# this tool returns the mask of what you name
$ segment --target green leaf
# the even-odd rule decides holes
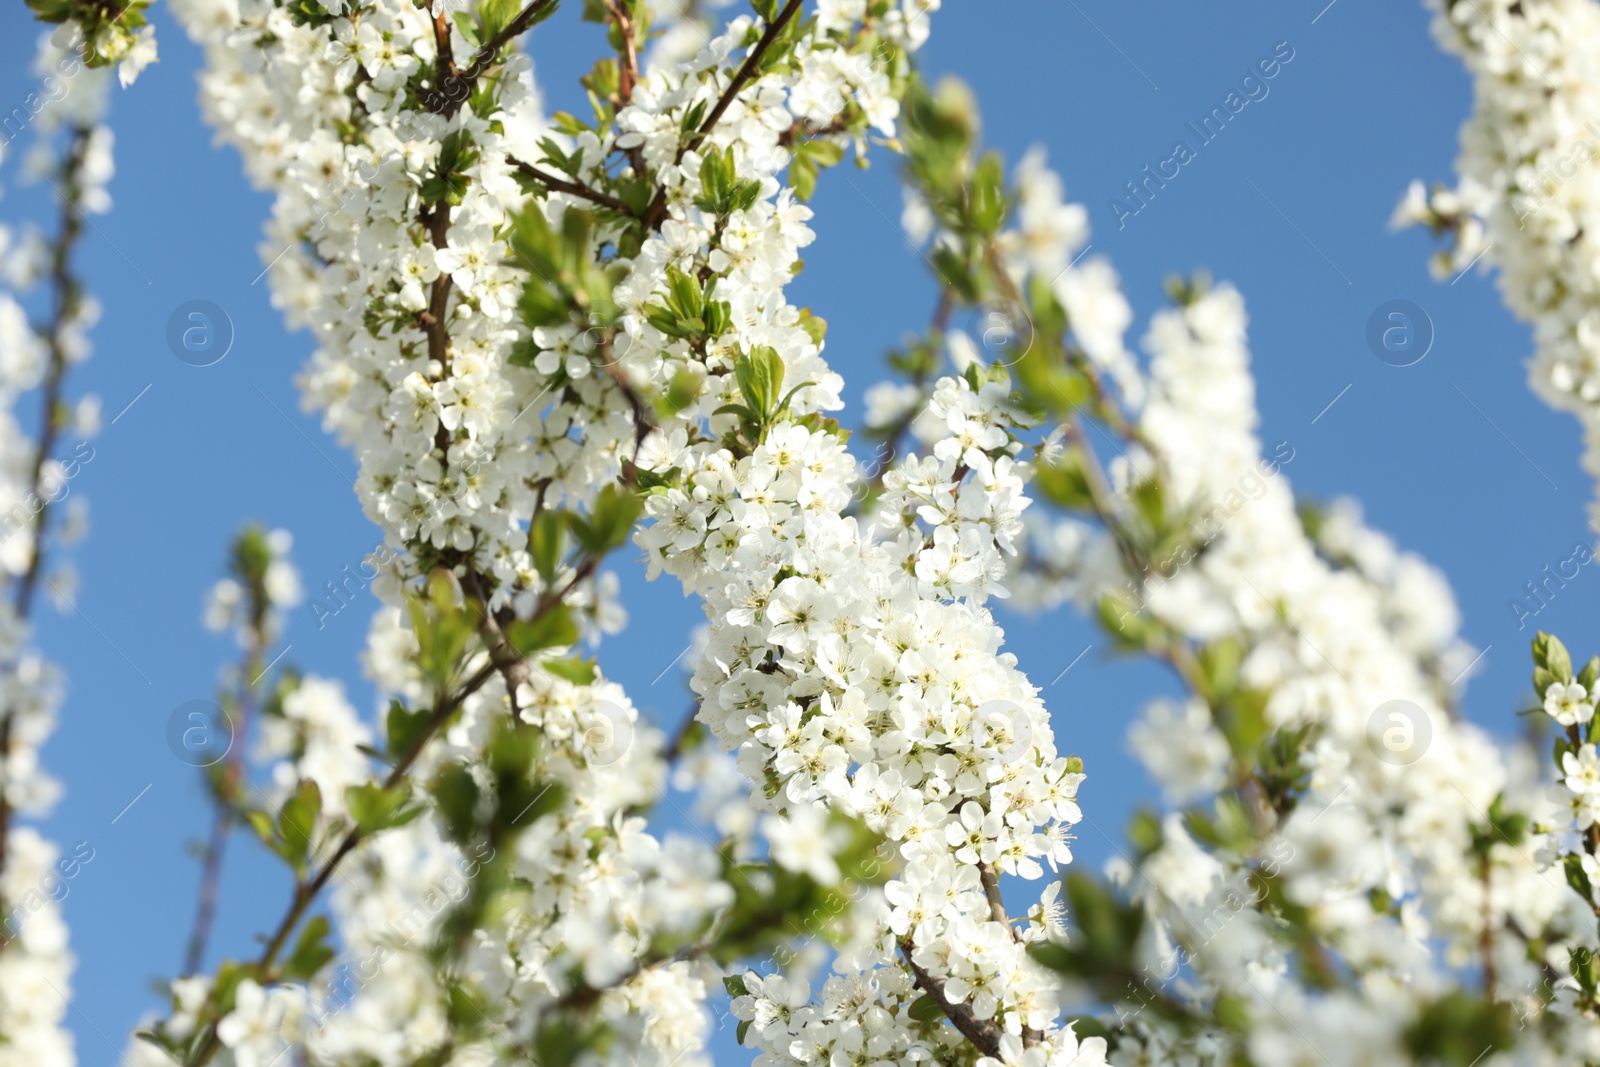
[[[563,513],[554,509],[543,510],[532,524],[529,533],[529,550],[537,571],[547,584],[554,581],[564,550],[564,537],[566,525]]]
[[[459,764],[449,764],[438,771],[429,784],[429,792],[434,797],[436,807],[448,837],[458,845],[472,839],[477,827],[477,810],[480,793],[478,785],[470,770]]]
[[[440,568],[430,574],[423,597],[412,595],[407,600],[415,636],[419,646],[419,661],[436,682],[443,684],[449,680],[461,655],[476,634],[476,611],[457,603],[457,591],[455,583],[449,572]]]
[[[909,1005],[908,1013],[912,1019],[923,1022],[933,1021],[943,1017],[943,1010],[937,1001],[929,994],[924,994]]]
[[[1098,605],[1098,612],[1101,623],[1124,649],[1142,649],[1159,636],[1160,627],[1145,614],[1142,604],[1120,591],[1102,595]]]
[[[482,40],[488,41],[494,38],[511,24],[519,13],[521,0],[481,0],[478,11],[482,26]]]
[[[246,820],[262,842],[277,851],[276,842],[277,836],[273,818],[268,812],[257,809],[251,809],[244,812]]]
[[[1069,955],[1057,958],[1069,961],[1072,973],[1088,976],[1130,970],[1144,923],[1144,913],[1141,905],[1123,905],[1105,883],[1089,875],[1074,873],[1065,878],[1066,895],[1078,933],[1072,942],[1064,946]],[[1042,960],[1047,965],[1059,970],[1055,963]]]
[[[423,735],[432,716],[431,709],[408,710],[399,700],[391,701],[386,717],[386,734],[390,758],[399,758],[409,751]]]
[[[211,999],[217,1016],[225,1015],[233,1010],[238,987],[244,979],[257,977],[259,970],[255,964],[226,961],[219,968]]]
[[[571,646],[578,642],[579,632],[567,604],[557,604],[530,620],[516,620],[506,630],[506,637],[517,651],[525,656],[533,654],[546,648]]]
[[[593,662],[579,658],[570,659],[554,659],[543,661],[542,668],[577,685],[591,685],[597,676],[597,668]]]
[[[476,50],[481,47],[482,43],[477,22],[466,11],[458,11],[453,14],[453,19],[459,31],[472,48]]]
[[[1537,666],[1544,667],[1559,681],[1568,682],[1572,681],[1571,661],[1569,653],[1563,643],[1554,636],[1540,630],[1533,642],[1534,659]]]
[[[1040,941],[1028,946],[1027,953],[1034,961],[1047,968],[1063,975],[1076,975],[1080,974],[1077,956],[1066,944],[1050,941]]]
[[[754,179],[746,180],[739,179],[733,150],[730,146],[720,150],[713,148],[706,150],[700,169],[701,193],[695,200],[696,207],[723,218],[734,211],[748,209],[760,195],[760,182]]]
[[[802,202],[808,202],[814,194],[818,175],[818,168],[805,152],[797,152],[791,162],[789,170],[789,180],[797,198]]]
[[[845,150],[843,145],[831,141],[818,139],[807,141],[803,147],[803,152],[820,167],[830,167],[838,164],[844,158]]]
[[[736,1029],[736,1039],[739,1045],[743,1046],[748,1032],[752,1024],[753,1020],[741,1020]]]
[[[1130,495],[1136,508],[1152,533],[1159,537],[1166,527],[1165,484],[1158,478],[1152,477],[1140,481],[1131,488]]]
[[[1127,832],[1129,841],[1143,854],[1152,854],[1160,848],[1164,840],[1164,834],[1161,818],[1153,811],[1148,808],[1140,808],[1131,816]]]
[[[307,779],[301,782],[296,792],[285,803],[279,813],[277,824],[277,846],[280,853],[299,873],[303,873],[306,859],[311,851],[322,809],[322,799],[319,787],[314,780]]]
[[[1452,1067],[1468,1067],[1492,1052],[1512,1047],[1514,1036],[1511,1004],[1491,1003],[1463,990],[1455,989],[1425,1007],[1404,1035],[1405,1044],[1417,1062],[1436,1062]]]
[[[1059,506],[1073,510],[1088,511],[1094,509],[1094,499],[1087,471],[1080,453],[1075,449],[1063,453],[1054,460],[1039,466],[1035,476],[1035,482],[1039,491],[1045,498]]]
[[[698,318],[702,311],[702,290],[699,282],[688,274],[674,266],[668,266],[667,273],[669,292],[669,306],[681,319]]]
[[[723,978],[724,987],[730,996],[744,996],[749,995],[743,975],[730,975]]]
[[[821,345],[825,339],[828,325],[826,320],[815,315],[808,307],[800,310],[800,316],[798,324],[807,334],[814,344]]]
[[[985,235],[995,235],[1004,220],[1007,208],[1004,186],[1003,166],[999,156],[991,151],[983,157],[973,178],[971,190],[971,213],[972,223],[979,232]]]
[[[330,930],[330,924],[325,916],[318,915],[312,918],[303,929],[294,949],[284,967],[284,977],[308,981],[330,960],[335,956],[335,949],[326,943]]]
[[[420,805],[412,804],[410,789],[404,786],[386,788],[375,783],[363,783],[347,787],[345,791],[346,806],[361,833],[370,834],[411,822],[423,809]]]
[[[1574,853],[1569,853],[1563,857],[1564,874],[1569,885],[1585,901],[1593,901],[1593,888],[1583,867],[1580,856]]]
[[[757,346],[747,355],[740,356],[736,362],[735,370],[737,383],[748,407],[758,416],[763,425],[770,423],[777,410],[786,368],[776,350],[768,346]]]
[[[592,556],[602,556],[626,543],[642,510],[643,503],[637,494],[614,485],[608,485],[600,491],[586,519],[571,522],[574,534],[586,553]]]

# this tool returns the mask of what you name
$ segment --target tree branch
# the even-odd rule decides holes
[[[266,635],[263,631],[266,613],[258,610],[250,632],[250,647],[241,665],[241,682],[239,696],[239,721],[226,768],[217,783],[212,826],[203,862],[195,918],[186,952],[183,975],[192,975],[200,970],[216,913],[221,872],[230,830],[238,812],[238,799],[245,772],[245,758],[255,703],[254,689],[265,652]]]
[[[985,1056],[999,1059],[1001,1030],[992,1020],[979,1020],[966,1003],[953,1003],[945,997],[943,983],[918,965],[913,958],[914,944],[908,939],[901,942],[899,946],[906,962],[916,978],[916,986],[931,998],[960,1033]]]
[[[696,148],[714,129],[739,92],[753,77],[763,57],[779,35],[801,9],[802,0],[788,0],[784,7],[766,29],[756,44],[748,54],[728,86],[693,138],[678,149],[677,157],[680,161],[685,153]]]
[[[579,183],[557,177],[534,166],[516,159],[508,157],[508,161],[522,173],[539,182],[553,191],[565,193],[611,209],[630,217],[634,216],[633,210],[621,199],[593,189]]]
[[[674,161],[681,161],[686,153],[697,148],[714,129],[737,95],[754,76],[763,57],[784,29],[800,11],[803,0],[789,0],[767,28],[748,54],[730,83],[693,137],[679,146]],[[658,190],[644,216],[645,230],[656,230],[664,220],[666,207],[665,190]]]
[[[618,101],[620,106],[627,106],[631,101],[632,93],[639,76],[639,67],[635,37],[635,25],[621,4],[614,0],[606,0],[606,6],[615,23],[622,42],[622,61],[619,65],[619,78]]]
[[[49,361],[41,391],[41,414],[37,444],[29,477],[30,496],[40,504],[28,529],[32,540],[27,568],[17,581],[14,603],[18,620],[28,619],[44,560],[43,538],[47,523],[50,503],[41,491],[44,467],[53,452],[60,429],[58,411],[68,361],[64,335],[79,307],[79,284],[71,269],[71,255],[83,230],[77,202],[81,173],[92,129],[76,125],[60,171],[64,187],[61,191],[60,235],[54,249],[51,272],[53,304],[48,336]],[[12,810],[7,797],[4,776],[0,773],[0,872],[4,872]],[[9,755],[12,727],[12,709],[0,710],[0,762]],[[0,950],[10,943],[10,937],[0,937]],[[0,912],[6,906],[0,898]]]
[[[435,40],[438,51],[437,66],[438,87],[435,102],[438,106],[430,109],[445,115],[453,115],[470,96],[477,80],[495,60],[503,47],[526,31],[537,18],[555,4],[558,0],[534,0],[477,51],[465,71],[455,68],[450,46],[450,29],[447,14],[443,9],[435,18]]]
[[[342,861],[364,840],[366,835],[357,827],[347,833],[336,850],[312,878],[297,885],[289,908],[253,965],[258,974],[264,978],[306,911],[329,881]],[[383,781],[384,789],[393,788],[403,780],[426,746],[466,699],[481,688],[496,673],[497,667],[491,662],[478,670],[450,697],[439,704],[420,733]],[[221,1045],[214,1023],[205,1040],[188,1063],[188,1067],[199,1067],[209,1062]]]

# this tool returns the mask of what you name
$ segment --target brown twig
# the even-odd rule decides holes
[[[41,391],[41,421],[29,479],[30,497],[39,503],[28,530],[32,538],[28,565],[16,584],[14,608],[18,619],[28,619],[43,566],[43,536],[48,519],[50,502],[41,491],[44,467],[53,452],[60,429],[58,410],[68,360],[63,336],[79,305],[79,284],[71,269],[71,254],[82,232],[81,216],[75,201],[79,194],[79,176],[87,150],[91,129],[86,126],[76,126],[60,171],[62,176],[60,234],[54,248],[51,271],[53,306],[47,337],[48,363]],[[0,782],[0,873],[4,870],[8,856],[7,847],[12,811],[3,782]],[[0,715],[0,761],[9,755],[13,712],[8,707]],[[11,939],[0,937],[1,950]],[[5,903],[0,898],[0,915]]]
[[[841,115],[836,117],[824,126],[814,126],[809,120],[801,119],[794,122],[778,136],[779,147],[792,148],[799,142],[835,135],[846,131],[849,127],[848,120]]]
[[[450,29],[447,13],[443,10],[435,17],[434,28],[438,57],[436,62],[438,86],[432,110],[447,116],[453,115],[470,96],[476,82],[495,60],[503,47],[528,29],[534,20],[558,0],[534,0],[477,51],[466,69],[461,71],[455,67],[450,44]]]
[[[633,209],[621,199],[573,181],[565,180],[515,158],[507,158],[509,162],[521,172],[552,190],[574,196],[608,208],[630,217],[634,215]]]
[[[618,106],[627,106],[631,101],[632,94],[639,77],[639,66],[635,36],[636,27],[622,4],[614,0],[606,0],[606,9],[615,22],[622,44],[622,53],[619,73]]]
[[[915,984],[937,1004],[943,1013],[963,1036],[985,1056],[999,1059],[1001,1031],[992,1021],[978,1019],[968,1004],[951,1002],[945,995],[943,984],[915,962],[913,956],[915,945],[908,939],[899,943],[903,957],[915,977]]]
[[[264,978],[308,908],[325,887],[340,864],[367,836],[358,827],[348,831],[336,850],[312,878],[297,884],[289,908],[253,965],[254,970]],[[491,662],[478,670],[447,699],[440,702],[422,730],[383,781],[383,789],[393,788],[405,778],[427,744],[467,699],[495,675],[498,668]],[[188,1063],[188,1067],[200,1067],[214,1056],[221,1043],[214,1026]]]
[[[265,618],[259,618],[251,631],[252,638],[250,648],[243,662],[239,699],[240,714],[226,768],[217,783],[212,824],[203,862],[195,919],[187,948],[183,972],[186,976],[199,972],[214,921],[218,902],[221,872],[230,830],[238,813],[238,799],[245,772],[245,755],[250,734],[255,702],[253,691],[265,651],[265,636],[261,628]]]
[[[801,9],[802,0],[789,0],[775,19],[769,24],[756,44],[747,55],[734,77],[702,124],[696,134],[678,149],[677,159],[681,160],[686,153],[698,147],[716,126],[739,92],[753,77],[762,59],[774,42]]]
[[[680,163],[685,154],[697,148],[714,129],[737,95],[754,76],[765,54],[785,28],[801,10],[802,0],[789,0],[768,26],[747,55],[731,82],[693,136],[687,141],[680,144],[674,159]],[[666,208],[665,190],[659,190],[643,217],[646,230],[656,230],[664,220]]]

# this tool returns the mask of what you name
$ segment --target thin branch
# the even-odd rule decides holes
[[[49,362],[41,392],[41,413],[38,442],[29,479],[30,489],[41,505],[35,517],[33,544],[28,566],[19,581],[15,602],[18,615],[27,618],[42,569],[44,554],[41,541],[47,521],[49,502],[41,492],[44,467],[52,453],[61,427],[58,412],[67,363],[64,334],[79,306],[78,283],[71,271],[70,256],[82,232],[81,217],[74,202],[79,193],[78,173],[84,161],[90,132],[89,127],[74,128],[71,145],[62,168],[64,184],[61,218],[61,235],[56,245],[51,274],[54,305],[48,337]]]
[[[469,79],[477,76],[476,69],[492,60],[505,45],[528,29],[534,20],[547,8],[552,6],[557,0],[534,0],[517,15],[506,27],[487,42],[474,57],[473,63],[468,73]]]
[[[914,944],[908,939],[901,942],[899,946],[906,962],[915,977],[915,984],[937,1004],[943,1013],[963,1036],[985,1056],[999,1059],[1001,1031],[992,1020],[979,1020],[967,1003],[952,1003],[945,995],[943,983],[918,965],[913,958]]]
[[[437,69],[438,88],[435,101],[439,106],[433,109],[444,115],[453,115],[470,96],[477,80],[497,58],[502,48],[527,30],[542,13],[558,0],[534,0],[505,27],[478,50],[465,70],[458,70],[454,65],[450,44],[450,26],[444,9],[435,17],[435,39],[438,50]]]
[[[732,80],[693,138],[678,149],[677,157],[680,161],[685,153],[696,148],[714,129],[737,95],[754,76],[765,54],[788,24],[800,11],[803,0],[788,0],[785,6],[768,26],[756,44],[749,53]]]
[[[331,878],[342,861],[366,838],[358,826],[349,831],[334,852],[313,878],[297,885],[289,908],[253,965],[258,975],[265,977],[307,910]],[[439,704],[420,733],[383,781],[383,788],[391,789],[403,780],[426,746],[467,698],[476,692],[496,674],[497,667],[491,662],[478,670],[450,697]],[[205,1040],[188,1063],[188,1067],[198,1067],[209,1062],[222,1045],[213,1025]]]
[[[615,22],[623,46],[619,74],[618,104],[626,107],[631,101],[633,89],[639,78],[639,65],[635,35],[636,29],[632,19],[617,0],[606,0],[606,7]]]
[[[805,119],[797,120],[779,135],[778,142],[779,146],[785,148],[794,148],[798,143],[831,136],[845,132],[849,127],[848,120],[841,114],[822,126],[817,126]]]
[[[250,631],[250,647],[240,665],[239,722],[234,728],[233,743],[225,770],[217,782],[212,825],[203,861],[195,918],[187,948],[183,972],[187,977],[200,971],[216,914],[223,863],[230,832],[238,813],[238,801],[245,774],[245,760],[256,703],[254,692],[266,650],[266,604],[260,604],[253,610]]]
[[[517,159],[508,157],[508,161],[522,173],[539,182],[551,190],[574,196],[611,209],[630,217],[634,215],[632,208],[620,199],[576,182],[565,180]]]
[[[675,155],[675,161],[680,162],[686,153],[697,148],[714,129],[737,95],[754,76],[765,54],[787,26],[800,11],[803,0],[789,0],[767,28],[748,54],[730,83],[693,137],[680,145]],[[665,189],[660,189],[644,215],[645,230],[656,230],[664,220],[666,208]]]
[[[18,619],[28,619],[45,557],[43,542],[51,503],[41,491],[44,468],[54,449],[60,429],[58,411],[68,361],[64,336],[79,307],[79,284],[71,269],[71,255],[82,232],[81,217],[75,201],[80,191],[80,175],[92,130],[82,125],[73,128],[71,141],[62,165],[61,232],[54,249],[51,274],[54,305],[47,334],[48,364],[41,390],[42,409],[37,442],[29,480],[30,495],[39,505],[27,530],[32,538],[27,568],[17,581],[14,605]],[[5,869],[12,811],[4,781],[0,779],[0,873]],[[0,761],[9,755],[13,717],[9,708],[0,711]],[[0,937],[0,950],[9,944],[9,938]]]
[[[1012,925],[1002,900],[997,873],[990,864],[979,862],[978,867],[981,883],[990,907],[992,920],[1006,926],[1011,933],[1014,940],[1020,941],[1020,935]]]

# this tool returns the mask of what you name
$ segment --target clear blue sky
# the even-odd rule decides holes
[[[1509,734],[1527,697],[1527,653],[1507,601],[1586,535],[1577,425],[1534,400],[1524,382],[1529,336],[1476,272],[1449,286],[1428,278],[1426,235],[1387,232],[1387,219],[1410,178],[1448,178],[1471,89],[1457,63],[1434,47],[1421,1],[1304,0],[1203,5],[1105,0],[947,0],[922,61],[930,71],[959,73],[978,90],[990,140],[1014,160],[1031,143],[1045,144],[1072,197],[1090,206],[1095,251],[1113,259],[1142,325],[1160,304],[1163,277],[1204,267],[1239,286],[1250,307],[1264,439],[1294,444],[1289,476],[1302,494],[1358,494],[1372,523],[1447,571],[1463,607],[1466,636],[1488,652],[1464,701],[1471,717]],[[71,486],[92,501],[92,533],[75,555],[83,576],[79,615],[43,613],[38,637],[69,677],[70,693],[45,759],[68,793],[43,830],[58,842],[90,841],[96,853],[65,899],[78,966],[72,1019],[82,1063],[111,1064],[137,1014],[156,1003],[149,981],[179,967],[198,874],[184,847],[208,821],[196,772],[168,753],[163,727],[177,705],[210,695],[232,643],[203,631],[198,616],[232,533],[247,518],[294,531],[296,561],[313,589],[368,552],[380,536],[353,499],[353,462],[300,413],[291,380],[310,352],[306,335],[286,333],[258,274],[266,198],[246,188],[235,155],[215,148],[195,106],[197,53],[156,4],[162,61],[115,98],[116,208],[84,242],[82,268],[105,309],[91,362],[73,375],[71,391],[99,393],[108,419],[149,385],[148,392],[95,442],[96,459]],[[851,421],[888,345],[925,322],[934,296],[924,265],[896,231],[901,198],[887,157],[869,172],[830,171],[815,200],[817,239],[793,292],[831,322],[828,356],[850,381]],[[1096,635],[1065,611],[1040,619],[1007,617],[1013,649],[1046,692],[1063,746],[1087,759],[1083,807],[1093,825],[1116,837],[1132,802],[1152,793],[1122,740],[1128,719],[1172,683],[1148,665],[1106,662],[1098,648],[1055,684],[1049,683]],[[647,587],[633,563],[622,564],[633,625],[601,658],[647,713],[673,724],[689,705],[680,671],[667,671],[699,613],[669,582]],[[1296,53],[1257,101],[1120,232],[1107,201],[1174,144],[1282,40]],[[245,846],[231,853],[216,948],[240,955],[281,912],[288,887],[280,868]],[[553,106],[573,106],[577,78],[601,45],[571,3],[530,39],[537,72]],[[320,633],[304,608],[286,636],[299,667],[344,679],[362,707],[370,695],[356,665],[366,618],[343,612]],[[1425,307],[1438,332],[1431,353],[1418,365],[1396,369],[1375,359],[1363,339],[1369,313],[1397,297]],[[236,327],[232,352],[203,370],[175,360],[163,340],[168,315],[193,298],[222,305]],[[6,111],[32,89],[33,32],[19,4],[0,15],[0,103]],[[1600,643],[1600,625],[1582,615],[1600,593],[1591,565],[1537,619],[1585,655]],[[15,156],[3,170],[5,218],[38,213],[38,192],[15,188]],[[1111,848],[1088,824],[1081,833],[1079,862],[1099,865]]]

